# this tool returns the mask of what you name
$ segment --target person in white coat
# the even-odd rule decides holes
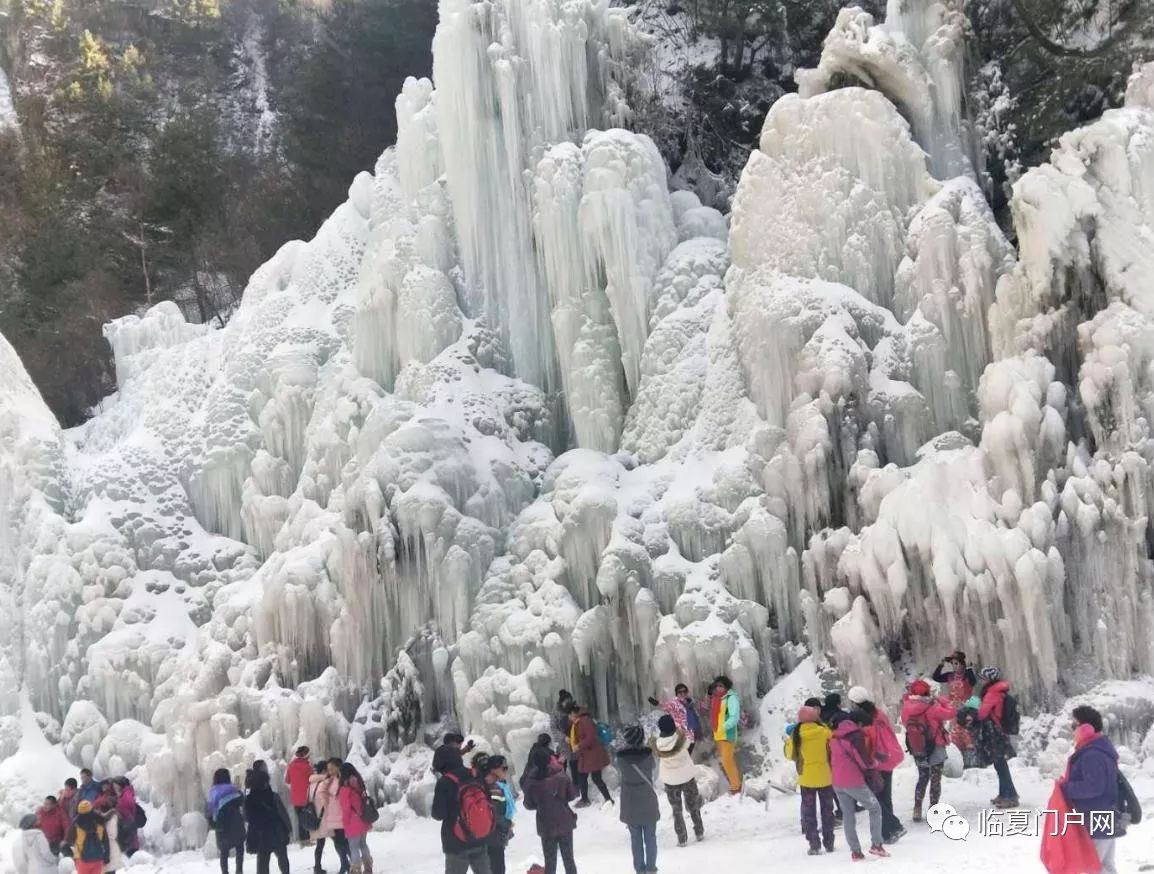
[[[686,846],[688,838],[683,808],[687,809],[692,820],[696,841],[704,839],[704,829],[701,815],[702,801],[696,780],[697,770],[689,751],[691,744],[682,730],[678,729],[672,716],[666,714],[658,720],[659,735],[651,743],[658,762],[660,777],[673,813],[674,824],[679,846]]]
[[[29,814],[20,820],[21,832],[13,847],[13,860],[16,874],[58,874],[58,861],[56,856],[52,853],[44,833],[39,829],[37,815]]]
[[[117,812],[113,810],[105,814],[105,827],[109,843],[109,860],[105,863],[104,870],[105,874],[111,874],[120,870],[123,865],[123,854],[118,839],[119,824]]]

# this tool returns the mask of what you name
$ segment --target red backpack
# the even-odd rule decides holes
[[[465,845],[480,845],[489,839],[495,829],[495,819],[488,793],[480,784],[472,780],[463,781],[455,774],[445,775],[458,786],[458,816],[453,828],[453,835]]]

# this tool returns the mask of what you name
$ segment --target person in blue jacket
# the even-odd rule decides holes
[[[1075,752],[1070,756],[1066,773],[1060,782],[1063,795],[1071,808],[1082,814],[1102,865],[1102,874],[1116,874],[1115,859],[1115,821],[1118,802],[1118,755],[1112,743],[1104,733],[1101,714],[1094,708],[1080,705],[1073,710]]]

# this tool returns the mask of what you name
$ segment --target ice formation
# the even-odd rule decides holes
[[[161,851],[203,841],[202,791],[214,767],[283,760],[298,743],[353,759],[382,799],[427,811],[431,788],[419,750],[427,726],[451,721],[521,762],[562,686],[610,720],[637,717],[647,697],[728,673],[748,700],[802,664],[892,694],[899,655],[925,662],[953,646],[1006,669],[1031,707],[1154,668],[1154,580],[1146,554],[1154,491],[1154,288],[1154,67],[1135,73],[1127,106],[1062,139],[1050,163],[1025,174],[1013,192],[1019,252],[1006,241],[985,201],[961,84],[966,20],[954,3],[894,0],[884,25],[853,9],[841,15],[818,67],[771,110],[727,219],[686,190],[671,193],[656,146],[630,123],[628,65],[636,44],[625,16],[599,0],[442,0],[433,82],[409,80],[397,101],[398,139],[310,242],[291,242],[253,276],[240,307],[223,329],[187,324],[169,303],[108,325],[119,390],[90,423],[62,434],[6,342],[0,349],[0,756],[16,755],[36,724],[73,763],[130,773],[148,802],[165,808],[150,838]]]

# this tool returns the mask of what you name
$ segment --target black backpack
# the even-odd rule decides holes
[[[147,823],[147,816],[143,808],[138,804],[136,804],[134,814],[134,825],[137,830],[144,828]]]
[[[316,809],[314,803],[310,801],[299,811],[298,816],[299,824],[302,829],[308,832],[314,832],[320,829],[321,821]]]
[[[1006,735],[1018,735],[1020,730],[1020,711],[1017,699],[1008,693],[1004,696],[1000,730]]]
[[[374,799],[366,792],[362,790],[361,799],[361,806],[360,817],[364,823],[371,825],[379,820],[379,809]]]
[[[1140,823],[1142,818],[1142,809],[1131,785],[1124,775],[1119,770],[1117,774],[1118,798],[1116,813],[1116,833],[1126,834],[1127,827]]]

